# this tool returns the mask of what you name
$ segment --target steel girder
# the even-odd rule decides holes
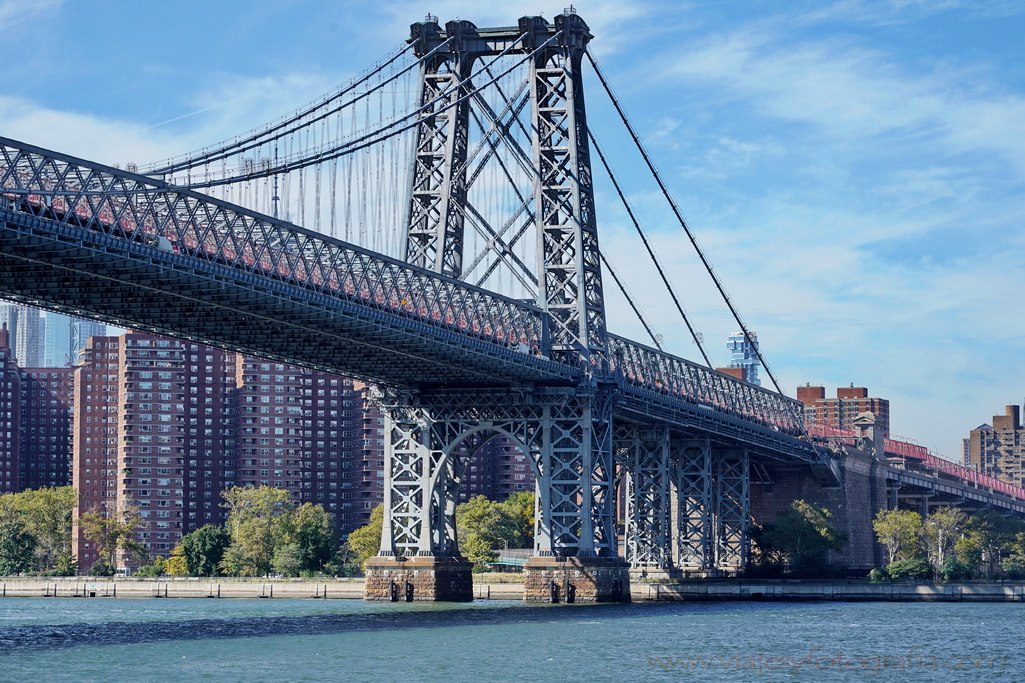
[[[734,572],[742,570],[747,564],[749,548],[750,493],[749,456],[746,450],[734,451],[721,451],[716,453],[714,489],[714,499],[715,565],[718,570]]]
[[[535,555],[544,556],[616,557],[613,519],[611,411],[609,396],[598,389],[583,396],[573,389],[535,392],[469,390],[416,395],[389,393],[382,400],[386,412],[385,475],[385,523],[382,535],[382,555],[421,555],[454,556],[459,552],[453,519],[458,487],[470,454],[459,447],[483,433],[494,432],[512,440],[528,455],[535,468],[537,495],[535,530]]]
[[[711,445],[708,439],[672,440],[672,479],[675,496],[676,530],[674,563],[676,567],[687,570],[708,571],[713,563],[712,488],[712,456]]]
[[[669,497],[669,458],[670,440],[668,427],[657,429],[645,429],[634,426],[616,428],[616,451],[618,463],[625,469],[626,491],[626,506],[625,515],[626,529],[625,558],[632,568],[648,568],[668,570],[672,564],[671,507]]]
[[[407,236],[405,261],[414,265],[455,278],[462,276],[465,204],[467,196],[466,163],[471,86],[469,79],[477,54],[466,47],[460,38],[464,32],[476,34],[476,28],[469,22],[452,21],[446,25],[447,39],[443,40],[436,22],[417,23],[411,40],[415,53],[422,61],[419,90],[419,122],[417,128],[411,183],[411,195],[406,231]]]
[[[0,195],[6,203],[3,208],[43,218],[62,226],[83,229],[142,244],[153,245],[154,249],[228,267],[235,271],[285,283],[312,293],[345,299],[503,345],[525,343],[545,348],[545,316],[537,308],[281,221],[201,194],[138,175],[0,138]]]
[[[538,173],[535,180],[537,249],[539,278],[538,304],[550,316],[551,350],[571,360],[579,358],[592,367],[597,376],[608,374],[607,334],[598,239],[595,215],[581,64],[581,58],[591,35],[587,26],[577,15],[568,13],[556,17],[557,40],[542,48],[531,62],[530,70],[534,163]],[[526,49],[534,50],[542,44],[528,42]]]
[[[704,406],[715,411],[737,416],[777,433],[794,438],[803,433],[803,407],[800,402],[775,392],[744,382],[712,369],[620,337],[609,334],[609,343],[612,372],[625,391],[635,387],[654,392],[667,399]]]

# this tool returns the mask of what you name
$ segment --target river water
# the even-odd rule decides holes
[[[103,599],[0,599],[0,680],[23,681],[397,681],[438,680],[449,681],[794,681],[869,680],[892,681],[1025,681],[1025,605],[1010,603],[642,603],[630,605],[525,605],[519,602],[481,601],[470,604],[415,604],[367,603],[355,600]]]

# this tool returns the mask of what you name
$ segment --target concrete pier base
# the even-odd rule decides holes
[[[400,558],[379,556],[371,559],[367,564],[364,599],[374,601],[473,601],[472,564],[461,557],[420,557]]]
[[[630,602],[630,577],[629,564],[618,558],[579,558],[531,557],[524,566],[524,600],[530,602],[558,603]]]

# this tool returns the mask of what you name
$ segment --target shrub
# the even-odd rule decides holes
[[[955,557],[948,557],[944,562],[940,571],[940,576],[943,581],[958,581],[972,578],[972,570],[970,566]]]
[[[910,558],[912,559],[899,560],[891,563],[885,568],[891,579],[895,581],[908,580],[927,580],[932,578],[932,569],[926,560],[919,558]]]
[[[891,577],[885,568],[873,568],[869,573],[868,578],[871,583],[884,583],[890,581]]]

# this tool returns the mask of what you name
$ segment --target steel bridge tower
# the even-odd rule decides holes
[[[518,446],[533,463],[537,486],[534,556],[525,569],[525,599],[596,601],[629,599],[629,571],[666,572],[675,565],[705,571],[719,561],[743,565],[747,521],[746,452],[714,466],[710,443],[688,444],[656,424],[612,424],[616,396],[606,323],[581,64],[591,34],[584,20],[568,11],[549,23],[540,17],[522,17],[515,28],[479,29],[468,21],[448,21],[443,30],[434,18],[412,25],[410,41],[422,63],[419,103],[424,114],[416,132],[405,254],[408,262],[456,279],[462,276],[467,145],[474,62],[498,54],[529,56],[529,91],[536,245],[537,305],[546,315],[548,328],[540,354],[583,368],[583,380],[575,385],[537,385],[521,387],[435,387],[412,392],[383,391],[380,399],[385,411],[385,513],[380,554],[367,564],[368,599],[472,599],[470,566],[459,554],[454,515],[460,482],[475,445],[492,436],[502,436]],[[626,561],[620,555],[615,523],[616,467],[626,482]]]

